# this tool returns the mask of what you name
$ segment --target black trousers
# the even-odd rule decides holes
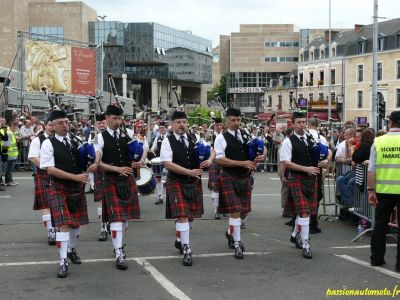
[[[388,194],[377,194],[378,204],[375,211],[375,221],[373,233],[371,241],[371,260],[379,260],[384,258],[386,250],[386,234],[388,230],[388,224],[392,213],[395,206],[397,206],[397,221],[399,225],[400,213],[400,195]],[[400,263],[400,232],[399,230],[397,241],[397,262]]]

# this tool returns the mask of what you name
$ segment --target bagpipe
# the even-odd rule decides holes
[[[70,131],[69,134],[71,138],[78,146],[77,150],[78,150],[79,165],[83,171],[86,171],[89,166],[95,162],[95,157],[96,155],[94,145],[89,143],[80,137],[76,135],[73,131]]]
[[[143,146],[143,142],[137,139],[133,139],[129,136],[125,126],[126,125],[122,124],[121,123],[120,130],[125,137],[127,141],[128,151],[128,153],[130,160],[137,162],[140,160],[142,156],[144,151]]]
[[[196,156],[196,158],[198,161],[200,163],[204,161],[209,159],[211,154],[211,146],[202,139],[201,139],[195,143],[195,148],[194,148]]]
[[[248,158],[249,160],[254,161],[256,157],[263,154],[265,145],[263,140],[257,137],[254,138],[248,142]]]
[[[316,141],[312,135],[306,131],[307,141],[310,145],[311,143],[312,157],[313,161],[317,164],[321,161],[325,160],[328,157],[329,149],[328,145],[323,144],[320,140]]]

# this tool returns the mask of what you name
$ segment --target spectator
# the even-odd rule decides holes
[[[5,176],[5,184],[8,186],[16,186],[17,184],[13,179],[12,173],[14,166],[14,165],[18,157],[18,149],[16,137],[15,138],[14,132],[18,132],[18,124],[15,122],[13,122],[10,128],[7,129],[8,139],[10,142],[8,149],[8,153],[7,151],[8,156],[7,163],[6,161],[4,170]]]
[[[21,164],[24,164],[28,162],[27,157],[31,137],[34,135],[34,131],[32,126],[31,124],[31,120],[27,119],[28,120],[25,120],[24,124],[20,129],[19,131],[21,140],[21,145],[20,158]],[[28,163],[26,167],[27,170],[31,169],[30,168]]]

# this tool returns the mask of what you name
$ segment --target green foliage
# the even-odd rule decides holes
[[[207,93],[207,97],[208,101],[214,101],[216,98],[215,94],[217,93],[220,97],[222,102],[225,103],[226,97],[226,83],[227,79],[226,74],[223,74],[221,77],[220,82],[216,85],[214,86],[212,90]]]
[[[198,107],[192,111],[188,113],[188,120],[190,125],[196,124],[199,125],[205,124],[210,125],[211,121],[211,119],[210,112],[214,111],[215,115],[215,117],[221,117],[221,115],[220,111],[216,110],[212,110],[208,107]]]

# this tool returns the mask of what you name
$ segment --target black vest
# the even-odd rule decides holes
[[[45,135],[43,134],[39,136],[40,146],[41,147],[44,141],[47,139]]]
[[[158,136],[156,141],[157,145],[157,150],[155,152],[156,157],[159,157],[160,155],[161,146],[164,138],[167,136],[165,134],[164,136],[161,140],[161,136]]]
[[[78,154],[77,145],[75,142],[71,141],[71,145],[72,147],[70,152],[67,147],[64,143],[60,141],[55,137],[48,138],[52,144],[54,151],[54,155],[55,167],[69,173],[76,174],[81,173],[81,169],[79,163],[79,158]]]
[[[119,134],[119,138],[117,142],[115,141],[113,136],[106,130],[101,133],[104,141],[103,154],[102,158],[102,162],[109,165],[121,167],[124,166],[131,166],[131,160],[129,159],[127,141],[126,137],[121,137],[121,134]]]
[[[226,131],[222,133],[226,141],[227,145],[225,149],[225,157],[232,160],[240,161],[244,161],[248,160],[248,147],[247,143],[248,141],[245,137],[244,131],[241,131],[242,138],[244,142],[243,144],[230,133]],[[225,167],[224,165],[223,170],[236,176],[242,176],[247,173],[247,169],[239,167]]]
[[[194,147],[195,147],[195,143],[193,140],[193,138],[188,135],[189,146],[186,148],[181,142],[177,140],[174,134],[168,136],[168,137],[173,154],[172,162],[178,165],[187,169],[193,169],[200,168],[196,158]],[[183,180],[187,180],[187,175],[183,175],[174,173],[173,172],[169,172],[172,176],[178,179]]]
[[[308,146],[306,146],[304,142],[303,142],[294,134],[289,138],[292,144],[292,159],[291,161],[296,164],[304,166],[313,166],[311,155],[312,148],[311,147],[310,141],[306,141],[308,142]],[[300,172],[303,173],[305,172]]]

